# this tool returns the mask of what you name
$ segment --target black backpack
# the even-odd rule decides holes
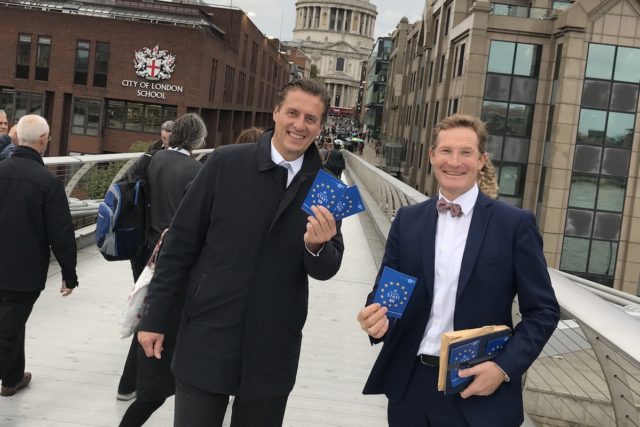
[[[111,261],[133,259],[140,253],[146,243],[148,232],[148,215],[150,204],[148,192],[147,170],[152,157],[159,149],[144,154],[136,165],[136,170],[109,186],[103,201],[99,204],[95,236],[98,249],[105,259]]]

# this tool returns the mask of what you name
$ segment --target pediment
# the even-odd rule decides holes
[[[332,43],[330,43],[327,45],[326,49],[340,52],[351,53],[360,53],[360,51],[352,46],[352,45],[346,42],[342,41],[338,42]]]

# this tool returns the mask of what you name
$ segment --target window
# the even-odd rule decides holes
[[[253,42],[252,45],[251,59],[250,68],[251,72],[255,73],[256,72],[258,53],[258,44],[255,42]]]
[[[16,78],[29,79],[29,69],[31,49],[31,35],[25,34],[19,34],[18,47],[16,61]]]
[[[238,88],[236,102],[238,104],[243,104],[244,100],[245,91],[246,79],[246,74],[242,72],[239,73]]]
[[[74,72],[74,84],[85,85],[87,84],[87,80],[89,64],[90,42],[88,41],[78,40],[76,47],[76,54]]]
[[[459,52],[459,56],[457,70],[456,76],[462,76],[463,71],[464,59],[465,49],[465,45],[463,42],[460,46]]]
[[[246,61],[248,46],[248,36],[245,32],[244,37],[243,51],[242,62],[242,66],[245,67],[246,65]]]
[[[177,110],[176,106],[163,105],[135,102],[116,100],[108,100],[106,106],[106,124],[108,128],[115,129],[122,129],[134,131],[139,131],[151,133],[159,133],[161,124],[167,120],[175,120],[177,114]],[[75,105],[78,100],[74,100],[74,127],[75,125]]]
[[[444,34],[445,36],[448,35],[448,32],[450,24],[451,6],[449,6],[446,10],[444,30]]]
[[[336,71],[344,71],[344,62],[345,62],[344,58],[340,58],[340,57],[336,59]]]
[[[538,45],[498,41],[493,40],[491,44],[489,56],[488,72],[506,74],[512,74],[530,77],[537,77],[539,69],[541,53],[541,49]]]
[[[445,62],[445,55],[442,55],[440,59],[439,78],[439,83],[442,83],[444,74]]]
[[[435,105],[434,109],[433,126],[436,126],[438,122],[439,106],[439,102],[436,102]]]
[[[217,75],[217,69],[218,61],[214,58],[212,58],[211,63],[210,81],[209,88],[209,101],[214,101],[215,97],[215,91]]]
[[[98,87],[106,87],[107,83],[108,69],[109,51],[110,43],[102,42],[96,42],[96,48],[94,68],[93,81],[93,86]]]
[[[51,37],[38,36],[38,41],[36,61],[36,67],[35,80],[48,81],[49,70],[49,66],[51,51]]]
[[[250,106],[252,106],[254,101],[255,83],[255,78],[250,76],[249,78],[248,91],[247,101],[246,104]]]
[[[432,60],[429,64],[428,82],[428,87],[430,87],[432,82],[433,66],[433,62]]]
[[[231,103],[233,100],[233,89],[235,77],[235,69],[227,64],[225,74],[224,90],[223,97],[223,102],[227,103]]]
[[[437,18],[436,17],[434,25],[433,40],[433,47],[435,47],[437,43],[438,37],[438,33],[439,19]]]
[[[34,114],[43,115],[43,94],[35,92],[21,92],[15,91],[15,111],[12,122],[17,123],[23,115]]]
[[[427,123],[428,115],[428,104],[425,104],[424,112],[423,123],[422,128],[426,127]]]
[[[101,102],[99,101],[79,98],[74,98],[71,131],[72,134],[95,136],[98,136],[99,132],[101,109]]]

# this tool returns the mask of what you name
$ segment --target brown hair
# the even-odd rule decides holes
[[[320,83],[314,80],[303,78],[289,81],[283,87],[280,92],[276,93],[275,104],[276,108],[280,108],[288,92],[294,90],[300,90],[306,93],[319,97],[324,102],[324,108],[320,123],[325,123],[330,104],[330,98],[327,93],[325,87]]]
[[[441,120],[434,128],[431,147],[435,148],[437,144],[437,139],[440,132],[449,129],[463,127],[471,129],[475,132],[478,138],[478,149],[481,154],[485,153],[486,149],[486,143],[488,136],[485,123],[473,116],[464,114],[455,114]]]
[[[434,127],[431,148],[437,147],[437,139],[440,132],[444,130],[461,127],[472,129],[476,134],[478,138],[478,148],[481,155],[486,154],[486,142],[488,138],[488,133],[484,122],[473,116],[462,114],[455,114],[442,120]],[[485,162],[478,175],[478,185],[480,190],[488,196],[494,199],[498,197],[499,188],[497,183],[497,179],[494,167],[488,156],[485,156]]]
[[[264,131],[262,128],[256,127],[253,127],[242,130],[236,139],[234,144],[240,144],[247,143],[258,142]]]

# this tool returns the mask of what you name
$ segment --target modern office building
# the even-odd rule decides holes
[[[366,130],[371,137],[378,139],[381,124],[389,69],[389,59],[391,51],[391,37],[379,37],[376,41],[367,61],[366,88],[364,104],[366,109],[364,123]]]
[[[285,42],[285,46],[300,47],[311,59],[311,63],[318,71],[318,78],[324,82],[331,97],[331,106],[340,108],[342,112],[355,110],[360,82],[361,63],[367,59],[374,41],[373,34],[377,14],[376,7],[367,0],[354,1],[342,0],[297,0],[296,5],[296,21],[293,33],[293,41]]]
[[[640,293],[640,199],[638,151],[640,144],[640,130],[636,122],[640,81],[640,3],[631,0],[511,1],[509,5],[481,1],[427,1],[422,20],[413,24],[401,22],[392,36],[391,73],[387,91],[381,137],[383,142],[399,142],[405,146],[403,177],[411,185],[428,194],[434,194],[438,188],[431,173],[428,155],[433,125],[447,115],[459,112],[482,116],[490,133],[487,149],[498,173],[501,199],[535,212],[544,239],[545,255],[550,266],[635,294]]]
[[[65,155],[69,153],[103,153],[127,151],[133,142],[157,140],[161,122],[191,111],[201,114],[208,128],[207,146],[215,146],[232,142],[241,129],[254,125],[267,127],[271,125],[275,93],[288,78],[289,66],[276,45],[265,36],[239,8],[206,7],[203,3],[121,0],[85,1],[37,0],[32,1],[4,0],[0,33],[0,108],[5,108],[14,122],[25,114],[34,112],[44,115],[51,125],[50,155]]]

